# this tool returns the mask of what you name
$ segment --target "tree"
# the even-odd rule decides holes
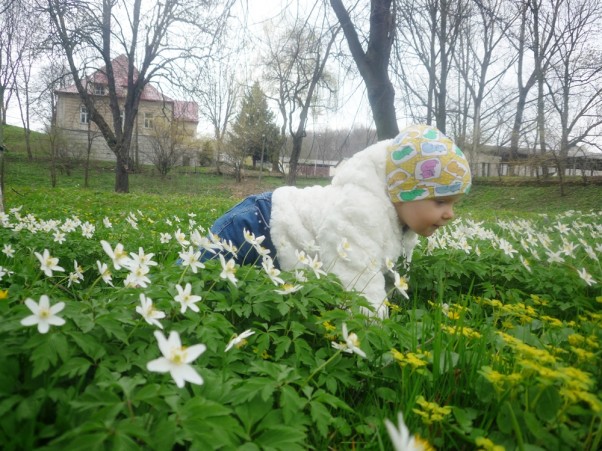
[[[155,166],[163,179],[178,161],[182,159],[183,155],[190,146],[191,142],[191,137],[186,131],[182,122],[176,119],[170,118],[158,118],[154,121],[152,133],[150,137],[151,147],[150,153],[148,157]]]
[[[323,89],[331,93],[335,92],[336,88],[333,80],[326,71],[326,65],[339,28],[327,27],[325,31],[311,27],[305,22],[296,22],[293,27],[274,39],[268,38],[268,53],[264,59],[266,69],[264,75],[276,93],[275,98],[278,104],[282,119],[281,135],[283,139],[287,127],[292,140],[292,149],[290,157],[287,184],[295,186],[298,161],[301,153],[303,140],[306,135],[307,120],[310,109],[318,110],[320,99],[319,90]]]
[[[458,110],[460,114],[455,135],[457,144],[470,156],[476,156],[483,142],[489,141],[492,133],[497,133],[499,126],[497,118],[514,97],[514,90],[506,88],[503,83],[508,71],[516,62],[516,56],[508,51],[506,44],[507,32],[517,18],[517,14],[508,8],[505,0],[485,0],[477,3],[472,15],[463,23],[456,50],[452,56],[456,69],[460,75],[457,82],[462,85],[457,89],[463,94],[458,95]],[[489,121],[491,124],[489,133],[485,133]],[[473,133],[468,137],[470,127]]]
[[[140,100],[145,87],[152,79],[169,74],[178,60],[189,58],[198,58],[207,54],[218,40],[229,10],[234,0],[165,0],[161,2],[142,0],[93,0],[86,2],[75,0],[45,0],[44,11],[50,19],[52,26],[52,43],[62,51],[68,63],[74,82],[83,104],[87,108],[90,120],[96,124],[116,158],[115,175],[115,192],[129,192],[129,151]],[[100,59],[104,64],[102,69],[108,85],[108,101],[111,113],[106,118],[93,102],[93,88],[86,80],[85,69]],[[124,100],[120,96],[123,87],[116,85],[114,62],[116,52],[126,56],[127,83]]]
[[[557,48],[554,30],[558,19],[559,5],[565,0],[550,0],[550,8],[543,8],[545,0],[532,0],[518,5],[520,17],[518,24],[518,33],[513,34],[511,42],[517,50],[517,77],[518,91],[516,107],[511,135],[510,148],[510,161],[517,160],[521,131],[524,126],[524,116],[529,93],[538,80],[542,80],[544,75]],[[540,89],[538,97],[538,116],[540,123],[540,143],[545,143],[545,136],[541,126],[543,94]],[[532,52],[534,62],[532,71],[526,71],[528,52],[529,48]],[[510,165],[510,173],[514,174],[514,167]]]
[[[586,141],[589,134],[602,124],[600,113],[602,109],[602,53],[597,44],[602,36],[599,24],[602,17],[602,7],[597,0],[565,0],[559,19],[559,23],[553,32],[558,33],[558,51],[550,64],[550,71],[546,78],[546,83],[551,103],[558,119],[548,118],[548,124],[558,123],[560,127],[554,127],[552,133],[557,139],[557,153],[555,157],[560,182],[561,195],[565,195],[563,179],[566,167],[566,161],[569,151]]]
[[[245,158],[251,156],[254,168],[257,161],[261,161],[262,157],[265,161],[270,159],[274,148],[279,148],[281,140],[279,129],[274,121],[274,113],[269,109],[266,95],[256,81],[243,97],[240,111],[235,120],[229,133],[229,145],[231,158],[235,163],[237,181],[241,181],[241,173],[242,163]]]
[[[217,172],[220,173],[220,160],[223,149],[224,140],[228,130],[228,126],[234,115],[235,108],[239,100],[239,86],[235,79],[234,71],[227,62],[220,61],[214,64],[209,63],[195,72],[195,77],[185,84],[192,87],[190,93],[200,106],[200,112],[212,125],[216,144],[214,156]]]
[[[354,61],[365,84],[379,140],[395,137],[399,131],[395,110],[395,91],[389,76],[389,61],[396,31],[396,25],[393,0],[371,0],[369,18],[369,36],[365,39],[361,39],[357,32],[360,28],[354,25],[350,15],[342,0],[330,0],[330,4],[336,15],[341,26]],[[366,49],[362,46],[362,41],[366,41]]]
[[[398,7],[399,20],[397,28],[399,38],[396,43],[396,58],[393,63],[394,69],[398,75],[408,99],[414,98],[413,102],[422,111],[420,119],[428,124],[435,123],[437,128],[445,132],[447,128],[448,102],[450,95],[448,84],[453,67],[453,56],[457,51],[457,45],[462,35],[463,28],[469,16],[470,9],[468,0],[401,0]],[[418,116],[414,111],[413,116]]]

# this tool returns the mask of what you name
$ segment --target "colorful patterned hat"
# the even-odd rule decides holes
[[[469,165],[462,151],[455,145],[453,141],[436,128],[428,125],[413,125],[401,131],[388,148],[386,167],[386,179],[389,196],[393,202],[404,202],[467,193],[471,185],[471,175]]]

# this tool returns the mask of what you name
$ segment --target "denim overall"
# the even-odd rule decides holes
[[[262,259],[252,245],[245,241],[243,231],[245,229],[255,235],[255,237],[266,236],[261,246],[270,250],[269,256],[274,260],[274,265],[278,267],[275,249],[271,239],[270,224],[272,201],[272,192],[266,192],[261,194],[249,196],[229,210],[211,226],[210,231],[226,241],[231,241],[238,249],[235,260],[239,265],[252,264],[261,265]],[[214,254],[206,251],[200,257],[201,262],[218,257]],[[223,251],[224,256],[233,257],[228,252]]]

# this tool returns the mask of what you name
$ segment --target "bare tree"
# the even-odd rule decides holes
[[[153,79],[170,73],[176,61],[185,58],[197,58],[208,54],[218,39],[224,25],[229,10],[234,0],[167,0],[160,2],[141,0],[95,0],[88,2],[73,0],[45,0],[43,10],[49,17],[53,27],[52,34],[54,44],[62,50],[66,58],[78,92],[90,116],[90,120],[96,124],[116,158],[115,175],[115,192],[129,192],[129,150],[141,96],[146,85]],[[102,70],[107,79],[110,116],[105,117],[94,103],[90,84],[86,78],[84,70],[95,60],[104,62]],[[124,53],[127,58],[127,85],[125,89],[125,98],[121,99],[122,87],[116,84],[113,62],[116,53]]]
[[[504,86],[504,79],[510,69],[516,62],[516,55],[510,53],[507,45],[507,31],[517,18],[516,12],[510,9],[504,0],[486,0],[477,2],[471,17],[462,24],[462,31],[458,38],[458,44],[452,56],[455,64],[455,68],[459,73],[458,109],[460,113],[455,135],[459,146],[471,156],[476,156],[483,142],[489,141],[492,133],[497,133],[499,124],[497,118],[500,110],[504,109],[514,97],[514,90]],[[487,122],[491,122],[489,134],[487,130]],[[489,108],[483,108],[487,101]]]
[[[412,103],[417,105],[423,112],[420,116],[414,111],[412,115],[415,120],[430,124],[434,122],[439,129],[445,133],[447,126],[449,78],[453,67],[453,57],[465,24],[470,16],[470,2],[466,0],[400,0],[398,8],[399,20],[397,27],[399,38],[396,43],[394,69],[398,75],[407,99],[413,99]]]
[[[602,125],[602,64],[602,54],[597,43],[602,39],[602,31],[599,25],[602,18],[602,5],[596,0],[566,0],[562,7],[555,33],[561,33],[558,37],[558,51],[550,66],[550,70],[546,80],[550,100],[558,116],[556,120],[548,118],[550,124],[560,123],[556,132],[558,147],[555,157],[561,184],[561,195],[565,194],[563,181],[566,167],[566,160],[570,150],[587,140],[592,131]]]
[[[224,149],[224,142],[229,124],[235,114],[235,108],[239,100],[240,92],[240,86],[235,78],[235,71],[227,61],[219,61],[214,64],[210,63],[196,71],[196,79],[188,83],[190,93],[200,106],[200,112],[212,125],[216,145],[215,147],[214,160],[217,172],[221,174],[220,159]]]
[[[522,130],[524,126],[524,116],[530,90],[539,79],[541,81],[557,48],[557,44],[554,31],[558,19],[559,5],[565,0],[530,0],[530,1],[518,4],[520,19],[518,23],[518,32],[511,34],[511,42],[517,51],[517,79],[518,91],[515,116],[513,122],[510,146],[510,160],[517,159]],[[543,94],[540,89],[538,97],[538,115],[540,123],[539,132],[541,144],[545,142],[545,135],[541,126]],[[531,71],[526,71],[528,52],[529,48],[532,52],[534,64]],[[543,8],[544,2],[550,3],[549,8]],[[510,173],[513,174],[514,167],[510,165]]]
[[[330,4],[336,15],[341,26],[351,53],[366,87],[369,102],[376,127],[379,140],[395,137],[399,131],[395,109],[395,92],[389,76],[389,62],[396,31],[396,19],[393,0],[371,0],[369,9],[355,10],[356,6],[363,3],[357,1],[354,7],[349,9],[345,7],[342,0],[330,0]],[[361,29],[358,24],[366,14],[369,15],[369,29],[367,37],[360,37],[359,33]],[[355,15],[356,24],[352,21],[351,13]]]
[[[287,177],[287,184],[295,186],[297,167],[302,148],[303,140],[306,135],[307,120],[311,108],[319,108],[320,89],[331,93],[337,90],[326,70],[326,65],[337,34],[340,28],[327,26],[325,16],[322,28],[312,27],[306,22],[296,22],[293,27],[274,39],[268,38],[268,52],[264,59],[266,68],[264,78],[269,82],[276,94],[275,99],[278,104],[283,123],[281,133],[287,127],[292,140],[292,149],[289,162],[289,171]]]
[[[22,6],[20,1],[14,0],[8,0],[0,9],[0,126],[0,212],[4,212],[3,180],[4,168],[4,153],[6,149],[4,145],[3,131],[3,127],[6,123],[6,112],[16,81],[16,74],[21,63],[21,55],[23,47],[22,42],[26,35],[24,29],[19,27],[19,19],[22,14]]]
[[[156,168],[163,179],[167,175],[172,168],[180,161],[188,148],[190,148],[191,140],[190,134],[186,130],[183,123],[176,119],[168,118],[158,119],[154,121],[152,133],[150,137],[151,147],[151,151],[147,156]]]

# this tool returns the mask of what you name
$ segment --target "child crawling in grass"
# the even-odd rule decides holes
[[[216,221],[209,230],[223,241],[231,241],[238,251],[227,256],[240,264],[262,264],[263,255],[268,254],[276,267],[285,270],[295,269],[303,258],[322,263],[322,268],[338,277],[346,289],[359,291],[369,301],[375,314],[382,318],[387,317],[385,275],[390,264],[403,256],[409,262],[419,234],[427,238],[454,218],[453,205],[470,189],[471,177],[468,163],[462,152],[448,137],[432,126],[414,125],[403,130],[396,138],[379,142],[354,155],[339,169],[329,185],[300,188],[285,186],[270,192],[250,196],[232,208]],[[205,260],[216,257],[214,252],[205,250],[200,259]],[[251,243],[253,235],[261,242],[260,252]]]

